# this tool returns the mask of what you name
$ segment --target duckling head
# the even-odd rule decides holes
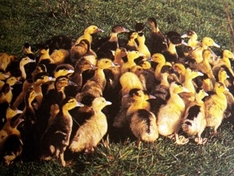
[[[166,61],[166,60],[163,54],[159,53],[156,53],[152,55],[152,61],[156,62],[157,63],[165,63]]]
[[[76,107],[83,107],[84,105],[76,100],[74,97],[69,97],[71,96],[67,97],[64,99],[62,101],[60,105],[60,110],[64,109],[69,110],[70,110]]]
[[[234,54],[229,50],[223,50],[222,54],[222,58],[228,58],[232,60],[234,60]]]
[[[92,104],[92,108],[94,111],[101,110],[105,107],[112,104],[112,102],[108,101],[103,97],[97,97],[93,100]]]
[[[215,42],[212,38],[208,37],[204,37],[202,40],[202,44],[209,47],[215,46],[213,47],[221,48],[219,47],[221,46],[216,43]]]
[[[20,67],[22,67],[29,63],[37,62],[35,60],[28,58],[30,57],[25,57],[23,58],[22,58],[19,64]]]
[[[91,25],[85,29],[85,33],[86,32],[90,34],[94,34],[99,32],[103,32],[105,31],[99,28],[95,25]]]
[[[66,76],[70,77],[74,72],[74,67],[72,65],[68,64],[61,64],[57,66],[54,71],[54,77],[56,78],[60,76]]]
[[[181,34],[181,38],[188,38],[197,37],[197,36],[196,32],[192,30],[188,30],[187,32],[186,30],[186,33],[182,35]]]
[[[10,119],[15,116],[19,114],[22,114],[24,112],[22,110],[14,109],[13,109],[10,107],[8,107],[6,111],[6,118],[9,119]]]
[[[112,33],[118,33],[119,34],[120,33],[129,32],[129,29],[128,29],[121,25],[114,25],[112,28]]]

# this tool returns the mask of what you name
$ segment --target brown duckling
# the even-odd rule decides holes
[[[83,106],[83,104],[77,102],[75,98],[71,97],[66,97],[61,103],[60,105],[59,112],[56,116],[53,121],[47,128],[41,139],[41,159],[44,160],[49,160],[55,157],[55,158],[59,160],[62,165],[62,166],[66,166],[66,163],[64,159],[64,153],[70,141],[70,134],[71,136],[73,122],[72,117],[68,111],[78,106]]]

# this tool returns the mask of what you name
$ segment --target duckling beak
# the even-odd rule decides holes
[[[104,32],[104,30],[99,28],[96,30],[99,32]]]
[[[181,44],[187,46],[188,46],[188,42],[187,44],[183,39]]]
[[[198,72],[198,76],[203,76],[204,74],[202,72]]]
[[[77,102],[76,105],[76,107],[84,107],[84,104],[83,104],[79,102]]]
[[[48,77],[48,81],[51,82],[49,81],[54,81],[57,80],[53,77]]]
[[[6,79],[10,77],[10,75],[8,74],[4,74],[4,78]]]
[[[31,63],[36,62],[36,60],[30,59],[29,58],[29,62],[33,62]]]
[[[124,27],[122,32],[130,32],[130,30],[126,28],[125,29]]]
[[[69,79],[68,85],[77,86],[78,86],[76,83],[70,80]]]
[[[107,101],[106,100],[106,105],[111,105],[112,103],[113,102]]]
[[[209,95],[206,91],[205,94],[205,96],[208,96]]]
[[[183,92],[190,92],[187,88],[183,87]]]
[[[17,110],[16,113],[18,114],[22,114],[24,112],[21,110]]]
[[[74,73],[74,70],[70,69],[68,70],[68,74],[73,73]]]
[[[187,34],[183,34],[182,36],[181,34],[181,38],[188,38],[188,35]]]
[[[22,84],[22,81],[17,80],[15,83],[16,84]]]
[[[218,44],[214,42],[213,46],[219,48],[220,48],[220,44],[219,46]]]

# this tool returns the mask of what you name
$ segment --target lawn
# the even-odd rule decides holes
[[[231,21],[228,21],[228,16],[234,22],[234,1],[230,0],[223,1],[219,0],[214,1],[206,0],[201,1],[181,0],[124,0],[120,1],[104,0],[90,0],[92,1],[70,0],[1,0],[0,5],[0,53],[5,52],[16,55],[20,59],[23,53],[22,47],[25,42],[33,44],[44,42],[54,36],[62,34],[71,37],[74,41],[81,35],[86,27],[92,24],[96,25],[106,32],[99,34],[99,37],[109,36],[110,31],[112,26],[116,24],[122,24],[129,29],[133,30],[136,22],[144,22],[149,17],[155,17],[163,33],[174,30],[181,34],[188,30],[195,30],[200,41],[204,36],[212,37],[222,48],[214,50],[219,56],[221,49],[228,49],[234,52],[234,39],[230,30]],[[55,161],[45,162],[27,162],[23,163],[19,161],[15,162],[11,166],[0,165],[0,175],[34,175],[49,175],[53,176],[72,175],[153,175],[157,176],[192,175],[234,175],[234,132],[233,125],[225,120],[218,130],[218,134],[215,138],[210,138],[211,129],[207,128],[203,135],[208,138],[207,144],[201,146],[197,145],[192,140],[187,144],[183,146],[176,145],[173,140],[161,137],[152,144],[142,144],[141,148],[136,147],[135,141],[128,140],[124,142],[113,142],[111,138],[107,146],[101,141],[93,154],[77,154],[68,167],[63,167]],[[226,14],[228,9],[229,15]]]

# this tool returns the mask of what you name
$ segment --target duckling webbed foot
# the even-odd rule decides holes
[[[184,137],[185,136],[181,136],[177,135],[175,136],[176,138],[176,142],[174,142],[178,145],[184,145],[188,143],[189,141],[189,139]]]
[[[195,138],[195,142],[199,145],[203,145],[207,142],[207,138]]]

